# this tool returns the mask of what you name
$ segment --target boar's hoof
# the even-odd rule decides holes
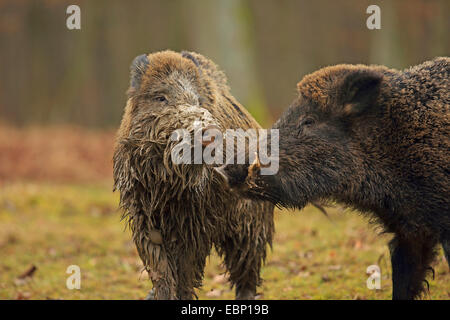
[[[240,289],[242,290],[237,290],[236,295],[236,300],[255,300],[256,294],[255,290],[247,289]]]
[[[147,296],[146,296],[144,300],[155,300],[155,292],[154,288],[150,290]]]

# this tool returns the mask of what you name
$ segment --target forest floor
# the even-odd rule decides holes
[[[15,182],[2,187],[0,195],[0,299],[143,299],[151,286],[147,273],[142,271],[142,265],[124,222],[120,222],[120,214],[117,209],[118,195],[111,192],[111,187],[106,185],[75,185]],[[376,228],[369,226],[365,219],[353,212],[342,212],[338,209],[329,209],[331,221],[312,206],[300,212],[277,211],[275,216],[276,234],[271,252],[262,271],[263,285],[258,289],[260,299],[390,299],[391,292],[389,253],[386,244],[389,239],[388,235],[378,236]],[[207,262],[203,287],[197,291],[199,299],[233,299],[234,295],[228,284],[220,259],[214,252]],[[441,252],[435,264],[435,280],[430,279],[430,295],[425,299],[450,299],[450,275],[449,268]],[[367,288],[367,267],[375,264],[381,267],[381,290],[371,290]],[[69,275],[65,272],[70,265],[78,265],[81,271],[81,289],[69,290],[65,284]],[[37,268],[34,272],[30,272],[33,265]]]
[[[111,163],[114,135],[112,131],[97,132],[67,127],[17,129],[0,125],[0,299],[143,299],[152,286],[131,240],[130,232],[120,218],[118,207],[118,194],[112,192]],[[298,212],[276,210],[275,216],[276,233],[273,245],[262,272],[263,284],[258,290],[260,299],[389,299],[391,295],[390,265],[388,247],[389,235],[379,235],[380,230],[356,213],[329,208],[330,220],[312,206]],[[213,252],[207,262],[203,287],[197,291],[199,299],[234,299],[234,293],[230,288],[219,257]],[[433,266],[435,270],[435,280],[429,278],[430,292],[424,299],[450,299],[450,271],[441,251]],[[369,290],[366,283],[368,278],[367,267],[377,264],[381,270],[381,289]],[[80,266],[81,289],[67,289],[66,281],[71,274],[65,272],[72,265]]]

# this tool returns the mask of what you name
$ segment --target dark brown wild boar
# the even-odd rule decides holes
[[[363,212],[381,224],[386,232],[395,234],[389,245],[392,263],[393,299],[411,299],[420,297],[424,290],[425,277],[435,256],[438,243],[442,243],[448,261],[450,249],[450,106],[449,82],[450,58],[443,57],[400,71],[380,66],[350,65],[339,65],[325,68],[304,77],[298,85],[298,97],[272,128],[279,129],[279,172],[274,175],[261,175],[258,160],[251,165],[230,165],[218,169],[225,177],[232,188],[253,199],[265,199],[281,206],[301,209],[309,202],[322,200],[338,202]]]

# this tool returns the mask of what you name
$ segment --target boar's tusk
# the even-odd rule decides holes
[[[261,166],[261,163],[257,152],[255,152],[255,159],[251,165],[249,166],[248,171],[248,175],[251,176],[255,175],[259,170]]]
[[[212,168],[220,175],[218,176],[221,176],[225,183],[228,185],[228,178],[224,171],[225,165],[221,165],[223,166],[217,167]]]

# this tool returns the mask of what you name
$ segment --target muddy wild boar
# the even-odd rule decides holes
[[[450,102],[449,83],[450,59],[445,56],[401,71],[379,66],[351,65],[340,65],[324,68],[304,77],[298,84],[298,96],[273,127],[279,130],[279,171],[273,175],[262,175],[258,158],[250,165],[227,165],[216,170],[224,175],[231,188],[252,199],[264,199],[280,206],[301,209],[310,201],[333,201],[358,210],[380,224],[385,231],[394,235],[389,244],[392,265],[393,299],[412,299],[421,297],[424,292],[427,272],[431,270],[430,264],[436,256],[438,243],[442,244],[448,261],[450,249],[450,139],[449,106]]]
[[[260,128],[258,124],[230,93],[224,73],[210,60],[197,53],[164,51],[136,57],[131,66],[131,77],[127,103],[117,137],[113,161],[114,173],[114,188],[120,192],[120,204],[132,233],[135,245],[153,284],[152,294],[154,299],[191,299],[196,296],[194,289],[201,287],[206,259],[214,246],[218,254],[222,257],[237,299],[253,299],[260,281],[260,270],[274,231],[273,218],[273,204],[260,200],[250,200],[230,192],[224,187],[220,177],[210,164],[175,164],[171,158],[171,151],[176,144],[170,137],[175,130],[184,129],[194,135],[195,128],[194,121],[200,121],[204,127],[211,125],[221,129]]]

